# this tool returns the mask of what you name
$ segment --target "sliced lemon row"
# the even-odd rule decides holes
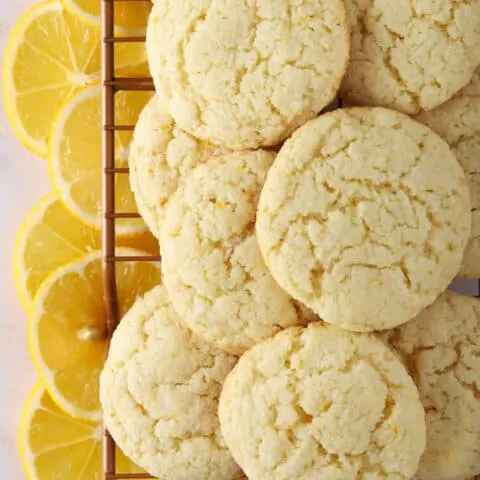
[[[104,306],[104,297],[101,252],[93,252],[57,270],[45,280],[35,296],[29,322],[29,345],[34,363],[51,396],[61,408],[72,416],[99,422],[102,416],[98,389],[99,375],[103,367],[107,349],[106,312]],[[158,262],[135,262],[127,261],[116,264],[116,273],[120,318],[124,315],[138,297],[160,283],[160,267]],[[118,255],[147,255],[147,253],[130,249],[118,249]]]
[[[89,225],[100,227],[101,223],[102,189],[101,148],[101,86],[93,86],[80,91],[63,106],[56,120],[51,139],[49,161],[50,171],[53,183],[61,193],[62,199],[69,210]],[[151,92],[130,92],[122,91],[115,95],[115,123],[119,125],[134,125],[142,109],[151,96]],[[128,174],[115,174],[115,183],[116,211],[122,213],[136,212],[136,203],[130,188]],[[132,135],[132,131],[116,131],[115,137],[116,167],[128,167],[129,148]],[[116,221],[118,234],[132,234],[147,229],[142,219],[128,218]]]
[[[41,156],[47,157],[48,152],[48,142],[54,121],[62,104],[80,88],[99,81],[101,65],[101,39],[99,27],[88,24],[66,10],[60,0],[48,0],[31,8],[24,13],[11,33],[6,50],[2,74],[3,94],[7,116],[16,134],[26,147]],[[139,43],[122,43],[117,45],[115,53],[116,63],[119,72],[146,72],[146,57],[144,44]],[[125,35],[120,30],[117,35]]]
[[[75,419],[63,412],[53,401],[41,381],[32,390],[23,409],[19,432],[19,448],[22,461],[28,480],[50,480],[54,479],[97,480],[103,479],[102,458],[102,424]],[[146,473],[135,465],[117,448],[116,455],[117,471],[121,473]]]
[[[46,277],[58,268],[101,247],[101,232],[81,222],[66,209],[57,192],[52,192],[43,198],[29,213],[20,230],[15,244],[14,257],[14,275],[16,288],[24,308],[29,310],[36,292]],[[117,237],[116,245],[135,248],[158,256],[158,242],[148,231],[135,236],[123,237]]]
[[[115,25],[129,30],[132,35],[137,34],[141,35],[145,30],[152,3],[148,0],[143,1],[129,2],[117,2],[114,6],[114,23]],[[63,0],[64,5],[73,13],[77,15],[86,21],[95,25],[100,25],[100,20],[101,2],[98,0]]]

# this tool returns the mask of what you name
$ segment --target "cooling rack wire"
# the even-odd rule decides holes
[[[121,131],[130,131],[134,130],[134,125],[119,125],[115,123],[115,110],[114,101],[115,93],[121,91],[148,91],[154,89],[151,78],[131,78],[115,76],[115,45],[124,42],[140,43],[145,41],[145,36],[134,36],[116,37],[114,29],[114,14],[115,4],[121,1],[140,2],[150,2],[150,0],[102,0],[102,111],[103,138],[102,145],[103,191],[103,215],[102,236],[104,293],[107,317],[107,330],[110,338],[118,322],[117,290],[115,276],[115,266],[117,262],[134,261],[160,261],[160,257],[120,256],[116,255],[115,238],[115,227],[116,219],[123,218],[136,218],[140,216],[136,213],[118,213],[115,208],[115,179],[117,175],[128,175],[128,168],[116,167],[115,154],[115,133]],[[104,435],[104,480],[149,479],[154,478],[147,474],[128,474],[116,471],[116,460],[115,443],[106,429]]]
[[[115,45],[124,42],[140,43],[145,41],[145,36],[134,36],[116,37],[114,30],[114,12],[115,4],[121,2],[148,2],[152,0],[102,0],[102,114],[103,136],[102,148],[103,170],[103,215],[102,238],[105,301],[106,307],[108,333],[110,337],[118,323],[118,314],[117,293],[115,277],[115,266],[117,262],[134,261],[160,261],[160,257],[152,256],[116,256],[115,239],[115,227],[116,219],[123,218],[139,218],[138,213],[120,213],[115,210],[115,175],[128,175],[128,168],[116,167],[115,156],[115,133],[121,131],[130,131],[134,130],[134,125],[116,125],[115,120],[114,97],[116,92],[123,91],[154,91],[152,79],[147,77],[115,77]],[[116,471],[115,443],[106,429],[104,435],[104,480],[153,479],[149,474],[129,474]]]

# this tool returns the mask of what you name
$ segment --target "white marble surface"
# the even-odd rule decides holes
[[[26,336],[27,316],[17,299],[12,279],[12,253],[15,237],[23,219],[35,202],[51,189],[45,160],[28,153],[15,138],[5,118],[2,96],[0,103],[0,477],[10,480],[26,479],[19,461],[16,438],[20,413],[24,400],[35,381],[36,377],[28,353]],[[9,32],[23,10],[34,4],[35,0],[0,0],[0,64],[3,64],[3,56]]]
[[[3,97],[0,101],[0,477],[9,480],[18,480],[26,478],[20,466],[17,449],[16,436],[22,404],[36,378],[28,353],[26,336],[27,316],[17,299],[12,279],[12,254],[15,237],[23,219],[35,202],[51,189],[45,160],[36,157],[25,150],[15,138],[7,123],[4,112]],[[0,48],[2,65],[5,46],[11,28],[23,10],[34,4],[35,0],[0,0]]]

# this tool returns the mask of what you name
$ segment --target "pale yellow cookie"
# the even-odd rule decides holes
[[[421,480],[452,480],[463,479],[480,473],[480,299],[447,292],[412,321],[390,332],[386,336],[389,342],[402,356],[419,389],[422,402],[426,411],[427,433],[427,446],[419,467],[417,478]]]
[[[410,114],[416,114],[421,110],[429,110],[446,101],[469,82],[475,69],[480,63],[480,0],[374,0],[345,0],[351,29],[351,59],[341,90],[348,103],[352,104],[391,107]]]
[[[226,154],[197,167],[169,203],[161,238],[161,248],[164,281],[173,305],[186,325],[201,337],[223,349],[235,354],[240,354],[259,340],[270,336],[283,328],[302,322],[292,299],[275,282],[266,268],[259,249],[254,229],[257,203],[267,172],[273,161],[275,154],[263,151]]]
[[[222,434],[233,455],[250,480],[374,480],[405,480],[413,477],[425,445],[425,415],[415,385],[397,356],[373,334],[360,334],[312,323],[308,328],[292,327],[255,346],[243,356],[225,381],[219,404],[219,414]]]
[[[356,331],[369,331],[394,327],[411,319],[443,292],[459,270],[465,247],[470,235],[470,202],[464,172],[445,142],[428,128],[403,114],[388,109],[367,107],[340,110],[323,115],[300,129],[285,143],[268,175],[260,200],[257,218],[257,237],[267,265],[278,283],[290,294],[310,307],[325,321]]]
[[[240,478],[241,472],[228,451],[220,432],[217,411],[218,399],[223,381],[235,363],[236,358],[216,350],[196,337],[177,323],[178,319],[170,304],[164,286],[158,286],[137,301],[121,322],[113,336],[108,357],[100,380],[100,393],[106,425],[118,445],[134,462],[161,480],[226,480]]]
[[[182,179],[198,164],[204,162],[219,151],[218,147],[196,139],[176,126],[173,120],[168,113],[160,96],[156,95],[147,104],[139,117],[134,133],[130,149],[129,161],[130,173],[130,184],[136,200],[139,212],[147,225],[156,238],[160,238],[160,232],[168,199],[173,195]]]
[[[296,128],[316,115],[334,99],[346,69],[349,53],[349,36],[345,8],[342,0],[308,0],[304,1],[278,0],[165,0],[154,4],[150,17],[147,32],[147,50],[150,68],[156,87],[168,100],[170,113],[180,127],[197,137],[236,150],[277,144]]]
[[[480,68],[471,83],[451,100],[430,112],[422,112],[416,119],[426,124],[448,142],[466,173],[470,188],[472,215],[472,234],[466,250],[459,276],[469,278],[480,278],[480,272]]]

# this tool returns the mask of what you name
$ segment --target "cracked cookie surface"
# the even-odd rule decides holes
[[[226,379],[219,403],[219,415],[222,433],[234,457],[251,480],[283,480],[310,479],[327,480],[376,479],[401,480],[411,478],[415,472],[425,445],[425,418],[417,389],[398,357],[373,334],[360,334],[312,323],[308,328],[292,327],[255,346],[242,357]]]
[[[476,68],[480,63],[480,0],[345,0],[351,31],[351,59],[342,87],[342,94],[349,104],[391,107],[409,114],[415,114],[422,110],[429,110],[446,101],[469,82]]]
[[[427,434],[427,447],[421,460],[417,476],[418,480],[454,480],[480,474],[480,299],[464,296],[451,292],[446,292],[436,302],[426,309],[414,320],[386,334],[385,338],[402,356],[419,389],[422,402],[426,412]]]
[[[302,319],[292,299],[277,284],[271,276],[261,255],[254,229],[258,198],[268,170],[274,159],[274,153],[262,151],[226,154],[197,167],[169,202],[161,238],[162,266],[164,281],[174,306],[184,323],[201,337],[223,349],[235,354],[240,354],[258,341],[272,335],[282,328],[301,323]]]
[[[430,129],[401,113],[381,108],[354,108],[340,110],[324,115],[302,127],[285,143],[269,173],[260,198],[257,220],[257,236],[266,263],[278,283],[295,298],[314,310],[325,321],[354,331],[369,331],[394,327],[411,319],[440,295],[458,272],[470,233],[470,206],[468,188],[464,172],[446,143]]]
[[[236,358],[219,351],[197,338],[188,330],[179,325],[177,316],[171,306],[163,286],[158,286],[136,302],[121,322],[113,336],[108,357],[101,376],[100,391],[106,426],[121,449],[137,464],[160,479],[177,480],[229,480],[241,478],[241,472],[228,451],[220,431],[217,413],[218,400],[224,379],[236,362]]]
[[[169,103],[169,110],[179,126],[195,136],[235,150],[275,145],[288,136],[294,129],[315,116],[334,99],[347,66],[349,51],[349,35],[344,4],[342,0],[242,0],[190,0],[184,1],[167,0],[154,4],[147,29],[147,50],[150,68],[157,90],[164,93]]]
[[[480,278],[480,272],[480,69],[477,69],[471,83],[457,94],[454,98],[437,108],[429,112],[423,112],[415,119],[427,125],[449,143],[452,150],[465,171],[470,189],[472,220],[472,231],[470,239],[467,245],[462,265],[458,276],[469,278]]]
[[[163,100],[156,94],[145,107],[138,119],[130,149],[129,161],[130,173],[130,184],[135,197],[139,212],[152,233],[159,239],[168,199],[174,194],[178,186],[194,167],[220,152],[219,148],[211,144],[196,139],[178,127],[168,113]]]

